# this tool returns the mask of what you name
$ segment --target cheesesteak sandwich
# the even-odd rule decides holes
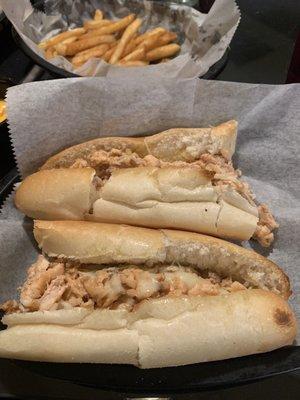
[[[195,233],[172,230],[155,230],[129,226],[77,221],[34,221],[34,235],[44,254],[29,268],[26,282],[20,289],[20,301],[11,300],[0,306],[6,313],[2,321],[9,327],[0,333],[0,357],[40,361],[132,364],[142,368],[175,366],[224,359],[269,351],[292,343],[296,334],[296,320],[287,302],[290,292],[289,280],[280,268],[259,254],[220,239]]]
[[[17,207],[28,216],[38,219],[55,220],[90,220],[100,222],[119,223],[156,228],[173,228],[203,233],[219,237],[240,240],[256,239],[264,246],[269,246],[274,237],[272,231],[278,226],[266,205],[257,205],[254,200],[254,196],[246,183],[239,179],[240,172],[234,169],[230,160],[235,148],[237,122],[230,121],[214,128],[187,128],[173,129],[153,136],[141,138],[101,138],[72,147],[49,159],[42,167],[40,171],[26,178],[17,191],[15,201]]]

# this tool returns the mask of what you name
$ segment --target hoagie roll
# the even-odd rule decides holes
[[[145,138],[101,138],[72,147],[54,156],[47,161],[40,171],[26,178],[17,190],[15,201],[17,207],[28,216],[38,219],[55,220],[87,220],[111,223],[121,223],[154,228],[168,228],[192,231],[229,239],[242,240],[256,239],[264,246],[268,246],[273,240],[273,230],[278,226],[266,205],[257,205],[254,200],[254,196],[246,183],[239,179],[240,172],[234,169],[230,161],[235,145],[237,125],[235,121],[229,121],[214,128],[178,128]]]
[[[4,357],[40,361],[69,362],[118,363],[132,364],[142,368],[164,367],[224,359],[273,350],[292,343],[296,333],[296,322],[292,311],[286,301],[290,294],[290,285],[287,277],[279,267],[259,254],[213,237],[175,230],[156,230],[119,225],[74,221],[35,221],[34,235],[43,253],[28,271],[28,277],[21,289],[19,301],[11,300],[2,305],[6,313],[3,322],[9,327],[0,333],[0,356]]]

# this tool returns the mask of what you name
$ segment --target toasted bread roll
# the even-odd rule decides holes
[[[15,202],[17,207],[27,215],[34,218],[54,220],[58,219],[87,220],[112,223],[120,223],[157,228],[171,228],[180,229],[240,240],[249,240],[256,230],[259,219],[257,208],[231,187],[226,184],[222,186],[213,186],[209,175],[200,169],[193,167],[168,167],[164,168],[150,167],[115,169],[108,180],[101,183],[97,190],[98,183],[94,179],[97,172],[90,168],[42,170],[26,178],[17,191]]]
[[[56,219],[66,219],[77,220],[84,219],[85,214],[88,212],[95,197],[96,191],[93,181],[95,174],[95,170],[88,168],[82,169],[55,170],[38,172],[27,177],[19,187],[16,193],[15,200],[15,205],[25,214],[33,218],[46,219],[51,219],[55,216]]]
[[[42,169],[48,169],[65,167],[69,167],[78,159],[84,159],[96,151],[103,150],[108,151],[112,149],[118,149],[124,151],[129,150],[136,153],[140,156],[152,155],[157,158],[167,162],[178,161],[182,161],[191,162],[195,160],[202,154],[207,152],[212,154],[216,154],[220,153],[230,159],[234,153],[237,133],[237,121],[231,120],[215,127],[207,128],[173,128],[163,132],[151,136],[134,138],[130,137],[111,137],[95,139],[69,148],[50,158],[42,167]]]
[[[224,359],[269,351],[284,346],[292,344],[296,333],[296,323],[295,318],[287,303],[279,297],[269,292],[253,289],[222,296],[169,299],[155,299],[145,302],[133,313],[124,312],[118,315],[118,325],[112,316],[119,313],[115,310],[108,311],[64,310],[32,313],[28,314],[17,314],[5,317],[4,322],[12,325],[10,328],[0,333],[0,357],[39,361],[135,364],[141,368],[152,368],[173,366]]]
[[[63,362],[73,363],[77,362],[84,363],[106,363],[129,364],[138,365],[137,352],[138,354],[138,336],[137,332],[125,329],[107,330],[98,331],[96,330],[86,330],[74,328],[67,328],[55,325],[42,323],[41,325],[18,325],[0,333],[0,357],[13,358],[34,361]]]
[[[247,282],[255,287],[272,291],[287,299],[290,294],[290,287],[288,278],[276,264],[257,253],[220,239],[195,233],[171,230],[157,230],[120,225],[88,222],[70,221],[34,221],[34,235],[40,248],[51,257],[60,257],[78,261],[82,263],[105,264],[122,263],[143,265],[168,264],[191,266],[201,270],[209,270],[223,276],[229,276],[242,282]]]
[[[39,219],[68,219],[131,224],[146,227],[183,229],[236,240],[256,239],[263,247],[269,247],[274,239],[274,231],[278,225],[266,204],[256,204],[255,197],[248,184],[240,179],[241,171],[234,169],[230,160],[235,148],[237,121],[229,121],[214,128],[175,128],[149,137],[133,138],[116,137],[112,138],[101,138],[72,147],[52,157],[42,166],[41,171],[25,181],[19,188],[16,199],[16,206],[27,215]],[[72,186],[77,175],[84,196],[91,190],[92,194],[82,201],[78,192]],[[94,168],[94,177],[90,183],[88,175],[93,173],[88,168]],[[51,174],[44,171],[57,169],[62,171]],[[67,169],[81,169],[82,171],[68,173]],[[46,199],[43,203],[43,194]]]
[[[292,311],[286,301],[290,293],[289,279],[275,264],[254,252],[215,238],[193,233],[165,230],[161,231],[135,227],[76,221],[35,221],[34,235],[44,253],[51,257],[48,261],[43,255],[29,268],[27,279],[20,291],[20,303],[9,301],[1,306],[7,313],[2,320],[9,328],[0,333],[0,357],[40,361],[132,364],[142,368],[165,367],[217,360],[263,352],[291,344],[296,336],[296,322]]]
[[[165,203],[154,201],[147,201],[137,208],[133,206],[116,202],[112,202],[102,199],[98,199],[94,205],[94,213],[87,218],[93,221],[123,224],[129,224],[154,228],[172,228],[197,232],[225,238],[240,240],[249,240],[255,232],[258,220],[258,218],[254,216],[225,203],[221,204],[210,202],[187,202]]]

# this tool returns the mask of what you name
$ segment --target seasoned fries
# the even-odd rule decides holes
[[[98,58],[108,63],[126,67],[136,66],[143,66],[153,63],[167,62],[180,51],[180,45],[176,43],[177,39],[177,34],[162,27],[158,27],[141,34],[139,32],[142,24],[142,20],[133,14],[128,15],[118,20],[113,20],[105,19],[105,16],[101,10],[95,10],[93,19],[85,21],[82,27],[63,32],[47,40],[40,43],[39,47],[45,51],[45,58],[50,59],[59,55],[66,57],[76,69],[92,58]]]
[[[138,48],[140,47],[144,47],[146,51],[148,51],[156,47],[158,47],[157,43],[158,43],[159,38],[165,34],[162,35],[161,33],[155,33],[157,34],[150,35],[143,40],[138,46]]]
[[[101,19],[103,20],[90,20],[85,22],[84,24],[84,28],[88,30],[93,30],[101,28],[108,25],[112,24],[112,21],[108,20]]]
[[[72,36],[74,37],[70,37],[66,39],[61,42],[63,44],[68,44],[72,43],[77,40],[77,37],[76,37]],[[54,47],[55,49],[57,45],[55,45]]]
[[[137,34],[135,34],[126,46],[123,52],[122,57],[124,57],[131,53],[132,52],[137,48],[136,45],[135,40],[137,36]]]
[[[114,22],[97,30],[97,34],[100,35],[115,33],[125,28],[134,20],[135,16],[134,14],[131,14],[116,22]]]
[[[158,27],[139,36],[136,40],[136,45],[138,45],[143,41],[150,36],[155,35],[158,33],[160,33],[161,34],[166,32],[166,30],[164,28],[160,27]]]
[[[100,57],[104,55],[110,47],[109,44],[102,44],[100,45],[92,48],[79,53],[72,59],[72,63],[75,67],[80,66],[91,58],[94,57]]]
[[[123,53],[126,46],[137,31],[141,25],[142,21],[141,19],[137,19],[129,25],[125,30],[114,52],[111,57],[109,63],[114,64],[121,58],[122,54]]]
[[[149,51],[157,47],[160,47],[168,44],[176,40],[177,38],[177,37],[176,33],[170,32],[166,32],[158,38],[154,45],[150,42],[150,38],[147,40],[149,41],[148,46],[145,44],[143,43],[146,43],[146,41],[141,43],[145,45],[143,46],[145,46],[147,51]]]
[[[80,40],[70,44],[65,44],[57,45],[57,52],[61,55],[72,56],[82,51],[96,46],[100,44],[107,43],[112,43],[116,41],[115,37],[112,35],[105,35],[101,36],[97,36],[86,39]]]
[[[125,57],[122,59],[125,61],[130,61],[141,60],[145,59],[146,51],[144,47],[140,47],[129,54]]]
[[[164,46],[159,47],[147,52],[146,56],[146,60],[150,62],[150,61],[154,61],[159,60],[163,58],[167,58],[172,56],[179,52],[180,48],[180,46],[179,45],[174,43],[175,44],[171,44]]]
[[[102,59],[108,63],[117,45],[117,43],[115,44],[103,55]]]
[[[101,10],[97,9],[95,12],[94,16],[94,20],[98,21],[103,19],[103,14]]]
[[[51,47],[52,48],[47,48],[45,52],[45,57],[47,60],[53,58],[57,55],[57,50],[56,52],[55,48]]]
[[[86,32],[85,28],[77,28],[72,30],[64,32],[61,33],[56,36],[45,42],[41,42],[40,45],[40,47],[46,49],[55,45],[63,41],[68,38],[73,36],[77,36],[77,37]]]

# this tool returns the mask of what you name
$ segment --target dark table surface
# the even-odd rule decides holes
[[[240,24],[230,46],[230,53],[228,62],[222,73],[218,76],[218,80],[256,83],[277,84],[282,84],[286,82],[288,70],[293,52],[296,40],[300,32],[300,0],[236,0],[242,15]]]
[[[242,16],[241,22],[230,47],[229,60],[217,79],[221,80],[258,83],[281,84],[285,83],[299,29],[300,13],[300,0],[237,0]],[[7,360],[0,360],[0,398],[83,399],[122,399],[130,396],[85,387],[40,376],[27,371]],[[221,391],[173,396],[172,398],[189,400],[202,399],[228,399],[233,400],[242,398],[246,400],[270,398],[276,400],[300,398],[300,373],[290,373],[240,387],[226,389]],[[4,37],[0,31],[0,78],[4,76],[20,81],[32,66],[31,61],[18,50],[14,46],[10,37]],[[5,166],[0,170],[0,178],[12,165],[12,158],[10,152],[8,139],[2,137],[0,145],[0,159],[6,158]],[[44,74],[42,79],[50,79],[50,75]]]

